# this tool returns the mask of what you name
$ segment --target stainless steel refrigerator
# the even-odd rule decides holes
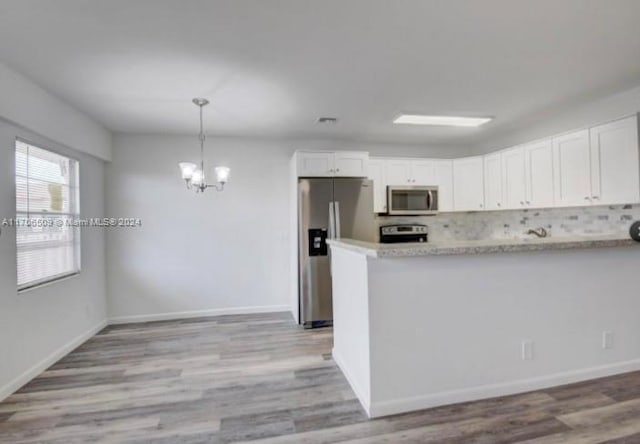
[[[351,178],[301,178],[298,183],[299,279],[299,293],[300,323],[306,328],[318,327],[332,324],[332,286],[330,270],[330,250],[326,243],[326,239],[345,238],[375,242],[377,237],[373,206],[373,184],[371,180]]]

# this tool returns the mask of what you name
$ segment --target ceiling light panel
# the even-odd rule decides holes
[[[424,115],[406,114],[402,114],[393,121],[393,123],[398,124],[426,125],[443,126],[468,127],[478,127],[492,120],[490,117],[472,117],[450,116]]]

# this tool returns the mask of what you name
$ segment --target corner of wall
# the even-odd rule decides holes
[[[50,93],[34,82],[0,62],[0,95],[4,98],[0,103],[0,118],[20,127],[40,135],[60,144],[81,152],[91,155],[104,161],[110,161],[112,153],[112,132],[69,104]]]

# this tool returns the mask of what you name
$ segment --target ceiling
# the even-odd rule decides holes
[[[203,95],[212,101],[205,114],[208,130],[214,134],[265,137],[325,137],[377,142],[454,145],[483,140],[525,125],[545,110],[588,101],[640,84],[640,1],[634,0],[227,0],[0,0],[0,60],[115,131],[143,133],[188,133],[197,131],[197,111],[190,98]],[[483,116],[495,116],[496,120],[478,129],[400,126],[390,122],[401,112]],[[340,119],[337,125],[317,125],[317,117],[334,116]]]

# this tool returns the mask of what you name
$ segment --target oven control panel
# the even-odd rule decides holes
[[[428,228],[426,225],[418,224],[396,224],[394,225],[386,225],[380,227],[380,243],[419,242],[428,242]]]

